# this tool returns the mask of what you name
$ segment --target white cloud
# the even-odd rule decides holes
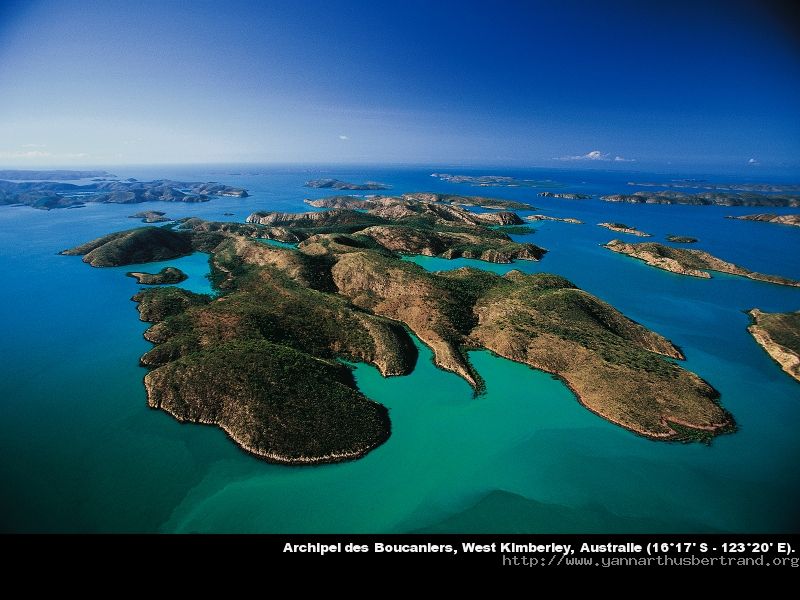
[[[555,158],[554,160],[575,161],[602,161],[625,162],[635,162],[635,159],[628,159],[617,155],[612,157],[609,153],[605,153],[598,150],[594,150],[582,155],[575,155]]]
[[[340,140],[349,140],[349,136],[345,135],[340,135],[338,136]]]
[[[754,158],[750,158],[747,162],[748,165],[758,165],[759,163],[759,161],[758,160]]]

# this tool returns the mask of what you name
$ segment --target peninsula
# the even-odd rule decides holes
[[[320,189],[351,190],[387,190],[391,186],[376,182],[367,182],[360,184],[347,182],[336,179],[318,179],[309,181],[304,184],[306,187]]]
[[[180,202],[207,202],[214,196],[245,197],[249,196],[246,190],[213,182],[203,183],[166,180],[157,180],[146,182],[130,179],[125,181],[99,181],[84,185],[44,181],[32,181],[18,182],[0,181],[0,205],[21,204],[38,209],[47,210],[59,208],[76,208],[90,203],[132,204],[151,201]]]
[[[754,308],[748,312],[752,320],[748,330],[757,342],[781,367],[788,374],[800,383],[800,311],[787,313],[767,313]]]
[[[177,268],[173,267],[165,267],[155,274],[142,272],[129,272],[125,275],[136,278],[139,284],[148,285],[170,285],[182,282],[187,279],[187,275]]]
[[[409,374],[418,359],[410,331],[433,350],[436,365],[459,375],[480,392],[483,381],[467,359],[466,349],[481,348],[561,377],[584,406],[604,418],[655,441],[705,439],[734,429],[734,419],[718,404],[718,394],[706,381],[672,362],[684,358],[680,350],[663,337],[626,318],[616,309],[557,275],[510,272],[503,276],[470,268],[434,273],[401,259],[401,253],[412,248],[438,253],[467,243],[465,236],[473,236],[483,244],[513,244],[492,228],[493,220],[451,205],[405,200],[360,211],[336,208],[322,213],[254,213],[245,224],[185,219],[174,230],[149,227],[113,234],[65,252],[96,266],[130,264],[190,251],[209,252],[213,283],[221,294],[214,298],[173,287],[152,288],[135,295],[141,319],[153,323],[144,336],[155,345],[140,360],[150,370],[144,379],[149,405],[167,411],[180,421],[218,425],[242,448],[269,461],[298,465],[356,459],[385,441],[392,431],[387,410],[357,390],[350,370],[337,359],[372,363],[384,376]],[[258,243],[263,239],[300,239],[296,249]]]
[[[757,214],[738,216],[729,216],[725,218],[731,219],[755,221],[793,226],[800,226],[800,214],[795,214],[779,215],[772,213],[765,213],[761,214]]]
[[[706,192],[691,194],[673,191],[646,192],[640,191],[633,194],[617,194],[601,196],[601,200],[609,202],[620,202],[638,204],[676,204],[706,206],[710,205],[725,206],[760,206],[783,207],[800,207],[800,195],[778,194],[767,194],[751,192]]]
[[[628,243],[618,240],[612,240],[603,246],[608,249],[643,261],[651,266],[678,274],[702,278],[711,278],[709,271],[714,271],[743,277],[762,282],[795,287],[800,287],[800,281],[779,276],[762,274],[720,259],[704,251],[692,249],[676,248],[657,243]]]
[[[640,237],[652,237],[652,235],[641,231],[622,223],[606,222],[602,222],[597,225],[619,233],[623,233]]]

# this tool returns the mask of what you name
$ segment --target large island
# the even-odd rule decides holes
[[[718,393],[704,380],[675,363],[684,356],[670,341],[625,317],[616,309],[557,275],[510,272],[504,276],[469,268],[431,274],[400,256],[407,252],[464,257],[466,248],[484,261],[542,257],[543,251],[536,246],[516,243],[495,228],[498,223],[522,221],[513,213],[472,213],[456,205],[401,197],[366,209],[339,208],[313,213],[254,213],[245,224],[185,219],[175,230],[146,227],[107,236],[69,251],[95,266],[132,264],[197,251],[209,252],[213,281],[220,293],[214,298],[171,287],[149,289],[136,294],[140,318],[153,324],[144,335],[155,346],[140,359],[150,370],[145,379],[149,406],[167,411],[181,421],[218,425],[243,449],[269,461],[293,464],[332,462],[360,457],[386,440],[391,430],[388,411],[359,392],[349,370],[339,359],[371,363],[385,376],[409,374],[418,358],[412,334],[432,349],[436,365],[463,377],[479,394],[484,384],[465,351],[482,348],[560,377],[589,411],[652,440],[705,440],[734,428],[733,418],[718,404]],[[296,248],[275,247],[262,239],[298,240]]]

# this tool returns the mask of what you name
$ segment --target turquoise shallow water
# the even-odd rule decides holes
[[[800,290],[723,276],[706,281],[664,273],[599,247],[616,235],[595,225],[598,221],[621,221],[654,234],[656,242],[668,233],[697,236],[701,248],[756,270],[800,278],[800,229],[723,219],[754,210],[671,206],[635,206],[535,198],[531,189],[472,189],[431,179],[428,170],[287,169],[119,170],[121,177],[165,176],[246,185],[253,197],[219,199],[200,205],[89,206],[83,209],[47,212],[0,206],[0,265],[5,278],[0,304],[5,336],[0,365],[0,516],[1,529],[9,531],[637,531],[782,531],[798,529],[800,436],[794,430],[800,419],[800,386],[781,371],[747,334],[745,309],[796,310],[800,307]],[[242,453],[216,428],[179,424],[166,414],[147,409],[138,358],[149,347],[130,297],[141,287],[124,272],[176,265],[190,275],[183,287],[207,294],[207,257],[201,253],[164,263],[97,270],[57,251],[111,231],[140,225],[126,216],[144,209],[165,210],[170,216],[242,221],[253,210],[303,210],[302,198],[326,195],[300,187],[304,180],[319,176],[386,181],[398,191],[429,189],[532,199],[542,213],[581,218],[586,225],[539,222],[533,235],[519,236],[551,250],[541,262],[492,265],[475,261],[409,257],[431,271],[470,265],[504,272],[512,268],[560,273],[683,347],[688,366],[721,390],[723,405],[735,415],[741,429],[708,445],[652,443],[612,425],[583,409],[559,380],[482,351],[470,355],[488,385],[486,394],[476,399],[458,376],[435,369],[424,346],[416,370],[407,377],[383,379],[372,366],[356,365],[356,379],[363,392],[389,407],[394,432],[388,443],[356,462],[309,468],[272,466]],[[533,177],[560,179],[577,191],[627,191],[628,174],[548,172]]]

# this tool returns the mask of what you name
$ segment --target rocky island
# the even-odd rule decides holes
[[[800,214],[779,215],[772,213],[764,213],[762,214],[757,214],[738,216],[729,216],[725,218],[731,219],[755,221],[794,226],[800,226]]]
[[[602,223],[598,223],[598,226],[603,227],[608,229],[619,233],[623,233],[640,237],[652,237],[652,235],[641,231],[622,223],[604,222]]]
[[[702,189],[720,191],[737,191],[777,193],[794,192],[800,192],[800,185],[796,184],[745,183],[715,183],[704,180],[690,179],[681,179],[668,182],[628,182],[629,186],[648,187],[685,188]]]
[[[543,192],[539,192],[537,196],[544,197],[558,198],[562,199],[579,200],[591,199],[593,197],[591,195],[576,193],[564,193],[545,191]]]
[[[154,223],[171,221],[171,219],[165,216],[166,213],[162,211],[142,211],[129,216],[131,218],[140,219],[142,222],[150,224]]]
[[[686,244],[691,243],[695,243],[699,241],[697,238],[686,236],[682,236],[670,234],[666,236],[666,240],[670,242],[677,243],[684,243]]]
[[[643,261],[651,266],[678,274],[702,278],[711,278],[709,271],[714,271],[743,277],[762,282],[795,287],[800,287],[800,281],[778,276],[761,274],[718,258],[704,251],[692,249],[676,248],[657,243],[628,243],[618,240],[612,240],[603,246],[608,249]]]
[[[757,342],[781,367],[788,374],[800,383],[800,311],[788,313],[768,313],[752,308],[748,313],[753,321],[748,330]]]
[[[382,206],[389,206],[402,205],[408,202],[419,202],[431,204],[447,204],[458,206],[480,207],[490,210],[532,210],[536,208],[526,203],[502,199],[479,196],[468,196],[427,192],[406,193],[399,196],[383,196],[377,195],[366,198],[361,198],[353,196],[336,196],[313,200],[306,198],[305,203],[317,208],[348,208],[358,210],[372,210]]]
[[[170,285],[182,282],[187,279],[187,275],[177,268],[173,267],[165,267],[155,274],[142,272],[127,272],[127,276],[135,278],[139,284],[148,285]]]
[[[162,180],[142,182],[136,180],[95,182],[85,185],[44,181],[30,181],[20,182],[0,181],[0,205],[20,204],[43,210],[80,207],[88,203],[132,204],[151,201],[178,202],[206,202],[215,196],[248,197],[246,190],[212,182],[205,183]]]
[[[601,200],[609,202],[620,202],[638,204],[676,204],[706,206],[714,205],[719,206],[761,206],[784,207],[800,207],[800,195],[776,194],[767,194],[751,192],[706,192],[691,194],[673,191],[666,191],[648,192],[640,191],[633,194],[617,194],[601,196]]]
[[[410,373],[418,357],[409,330],[433,350],[436,365],[463,377],[479,393],[483,381],[467,359],[466,349],[481,348],[561,377],[584,406],[604,418],[648,438],[660,440],[706,439],[734,428],[733,418],[718,404],[718,394],[706,381],[672,362],[684,358],[680,350],[663,337],[628,319],[611,306],[556,275],[509,272],[504,276],[468,268],[434,274],[400,258],[409,249],[441,254],[474,242],[515,244],[499,237],[484,215],[469,215],[460,207],[406,200],[399,204],[381,205],[364,212],[343,208],[320,213],[256,213],[244,224],[184,219],[175,230],[147,227],[106,236],[65,252],[96,266],[130,264],[190,251],[209,252],[213,282],[221,294],[216,299],[173,287],[150,288],[134,296],[142,320],[153,323],[144,336],[155,345],[140,360],[150,370],[144,379],[149,405],[167,411],[180,421],[218,425],[242,448],[269,461],[298,465],[356,459],[385,441],[391,433],[388,411],[357,390],[351,372],[338,359],[371,363],[385,376]],[[296,249],[275,247],[257,242],[276,235],[301,239]]]
[[[545,215],[537,214],[525,216],[525,220],[532,221],[552,221],[569,223],[574,224],[583,224],[583,221],[573,218],[562,218]]]
[[[322,189],[349,190],[353,191],[358,190],[387,190],[391,186],[376,182],[366,182],[362,184],[347,182],[336,179],[317,179],[315,180],[307,181],[304,185],[311,188]]]

